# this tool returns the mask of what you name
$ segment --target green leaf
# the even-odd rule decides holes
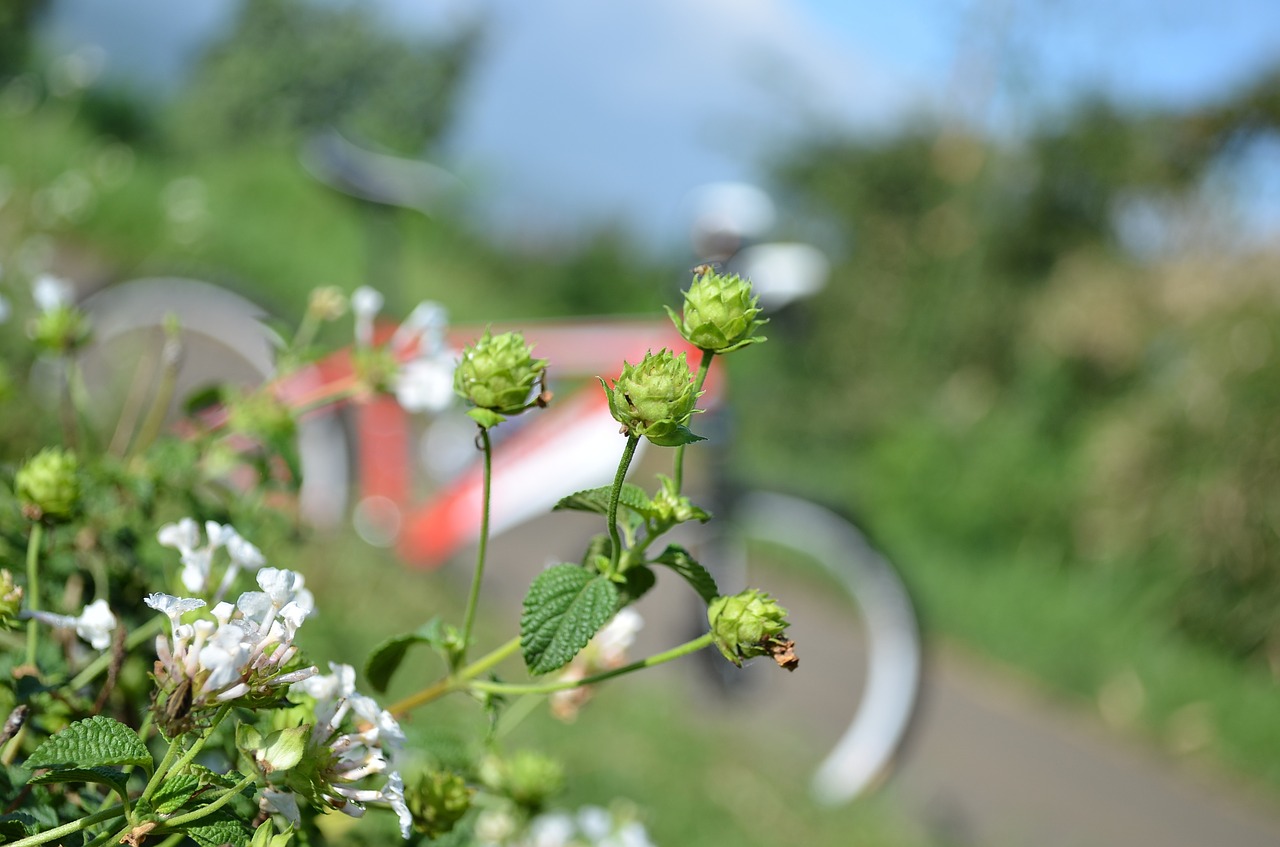
[[[484,429],[489,429],[508,419],[503,415],[490,409],[477,407],[469,410],[465,413]]]
[[[581,561],[582,567],[586,568],[593,567],[593,563],[598,559],[609,560],[612,547],[611,538],[606,534],[596,534],[588,543]]]
[[[365,674],[373,688],[381,693],[385,691],[392,677],[403,661],[410,646],[420,643],[431,644],[447,661],[461,646],[461,638],[455,629],[437,618],[433,618],[414,632],[392,637],[379,644],[370,654],[365,665]]]
[[[245,823],[225,812],[220,810],[194,824],[186,829],[187,835],[203,847],[221,847],[228,844],[238,847],[247,847],[253,834]]]
[[[30,769],[66,766],[81,768],[128,765],[142,767],[150,771],[153,766],[152,757],[139,736],[124,724],[107,717],[99,715],[74,723],[41,744],[26,761],[25,766]]]
[[[58,783],[94,783],[106,786],[127,800],[127,775],[113,768],[101,767],[91,767],[89,768],[64,768],[54,769],[32,777],[28,783],[32,785]]]
[[[655,559],[654,563],[666,565],[685,578],[704,601],[708,604],[718,596],[719,592],[713,576],[684,549],[675,545],[670,545]]]
[[[521,623],[521,648],[527,666],[532,674],[544,674],[564,666],[589,642],[592,636],[611,618],[618,608],[618,589],[606,576],[594,575],[575,564],[560,564],[543,571],[533,582],[525,599]]]
[[[152,808],[157,813],[164,815],[171,814],[181,808],[190,798],[199,786],[200,782],[196,776],[191,774],[169,774],[164,780],[151,799]]]
[[[577,492],[563,498],[554,506],[552,510],[574,510],[591,512],[607,516],[612,486],[606,486]],[[624,483],[619,494],[619,505],[626,507],[638,515],[645,518],[651,517],[654,513],[652,501],[643,489],[633,484]]]
[[[624,580],[618,587],[620,593],[618,607],[620,609],[633,603],[649,591],[656,583],[656,576],[651,569],[643,565],[634,565],[625,571]]]
[[[214,771],[202,765],[192,763],[186,767],[187,772],[196,777],[200,784],[224,788],[233,788],[243,780],[244,774],[232,769],[224,773]]]
[[[23,813],[11,813],[0,817],[0,838],[5,842],[15,841],[35,834],[39,831],[40,827],[36,820],[30,815]]]
[[[706,438],[695,434],[685,425],[680,424],[661,430],[652,430],[644,435],[656,446],[671,447],[683,446],[705,440]]]

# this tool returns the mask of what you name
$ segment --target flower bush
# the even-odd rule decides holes
[[[530,750],[506,756],[493,744],[473,760],[442,765],[409,744],[399,721],[450,694],[468,693],[496,719],[514,695],[547,696],[556,715],[571,720],[601,682],[715,646],[733,663],[764,655],[791,669],[796,661],[781,608],[761,591],[720,598],[712,575],[679,545],[652,546],[680,523],[711,517],[681,492],[683,450],[700,439],[688,429],[713,356],[753,343],[758,310],[745,282],[699,276],[678,323],[704,355],[695,374],[682,356],[660,350],[603,385],[624,438],[613,485],[568,493],[557,507],[596,513],[605,525],[580,562],[554,564],[535,578],[526,595],[516,637],[482,652],[475,626],[488,538],[490,431],[510,418],[546,406],[545,367],[518,333],[485,334],[450,364],[426,335],[440,329],[440,313],[422,306],[383,344],[374,321],[384,302],[373,289],[359,288],[349,300],[333,288],[317,289],[293,342],[281,355],[282,369],[306,364],[318,326],[351,312],[355,322],[354,377],[328,395],[291,403],[268,384],[252,391],[223,392],[224,413],[192,419],[179,433],[164,434],[162,409],[125,409],[110,440],[87,424],[77,356],[93,326],[55,279],[39,279],[29,305],[30,358],[52,363],[63,385],[60,436],[7,469],[0,508],[0,632],[9,679],[0,685],[0,792],[6,799],[0,838],[9,845],[186,843],[264,847],[326,843],[333,831],[322,816],[384,814],[406,840],[495,845],[611,845],[641,847],[651,844],[643,827],[627,809],[555,810],[552,799],[568,777],[556,760]],[[485,470],[482,530],[471,587],[457,625],[436,620],[410,634],[390,637],[371,653],[363,673],[375,690],[384,690],[414,643],[427,643],[446,659],[444,676],[414,680],[415,692],[388,706],[357,690],[356,668],[307,656],[296,636],[318,610],[301,568],[283,567],[301,530],[287,507],[300,481],[293,443],[295,417],[323,403],[393,393],[415,408],[439,408],[441,386],[450,384],[471,408]],[[630,662],[626,655],[642,622],[631,605],[657,581],[657,564],[681,576],[709,607],[710,632],[656,655]],[[654,494],[623,481],[640,437],[673,449],[673,475],[659,478]],[[493,678],[490,670],[519,652],[531,676],[522,683]],[[166,326],[166,350],[180,349],[182,328]]]

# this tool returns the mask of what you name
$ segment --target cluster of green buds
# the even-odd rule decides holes
[[[456,825],[471,807],[474,791],[459,774],[431,770],[406,783],[405,799],[413,821],[413,827],[429,839],[437,839],[452,831]]]
[[[538,752],[530,750],[522,750],[505,759],[491,755],[481,763],[479,774],[481,780],[490,790],[508,797],[519,806],[531,811],[536,811],[542,808],[549,799],[563,790],[565,785],[564,767],[556,760]]]
[[[664,348],[658,353],[649,352],[637,366],[624,362],[623,371],[611,387],[601,378],[612,416],[622,425],[622,433],[632,437],[644,437],[657,446],[675,447],[704,439],[692,433],[688,427],[697,399],[703,392],[697,391],[684,352],[677,355]]]
[[[678,316],[672,308],[666,307],[673,322],[683,337],[699,349],[720,354],[727,353],[754,343],[763,342],[765,338],[753,334],[767,321],[759,318],[762,310],[758,305],[759,297],[753,296],[750,282],[734,274],[722,275],[709,265],[702,265],[696,269],[693,283],[685,294],[682,314]]]
[[[710,521],[711,515],[699,506],[695,505],[688,496],[680,494],[674,481],[671,478],[658,474],[659,487],[652,500],[652,506],[655,514],[661,524],[672,526],[694,520],[704,523]]]
[[[531,347],[518,332],[508,332],[494,336],[488,330],[479,340],[465,348],[454,374],[454,391],[474,406],[468,413],[481,427],[488,428],[533,406],[543,407],[550,400],[545,388],[547,360],[533,358]]]
[[[39,452],[18,471],[15,477],[15,491],[22,505],[24,513],[33,520],[44,518],[62,520],[70,517],[78,505],[80,490],[78,478],[78,464],[75,456],[71,451],[56,447],[49,447]]]
[[[782,667],[792,671],[799,665],[794,650],[794,642],[784,637],[788,623],[785,618],[787,612],[769,595],[756,589],[748,589],[735,595],[717,597],[708,606],[708,619],[716,646],[728,660],[739,666],[745,660],[759,656],[769,655]]]

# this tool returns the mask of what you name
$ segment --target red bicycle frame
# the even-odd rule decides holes
[[[558,385],[558,393],[548,409],[534,413],[494,446],[490,530],[495,535],[551,508],[561,495],[611,482],[622,444],[603,391],[593,377],[616,378],[624,361],[637,362],[649,351],[664,348],[684,354],[695,369],[702,353],[684,340],[667,319],[583,318],[491,327],[495,333],[516,328],[532,346],[535,355],[548,360],[548,372],[556,379],[582,379],[583,384],[567,393]],[[393,396],[381,395],[339,404],[349,406],[357,455],[354,470],[356,498],[396,508],[395,546],[400,557],[411,566],[433,569],[479,536],[483,479],[479,461],[422,502],[414,500],[414,421]],[[277,390],[288,401],[319,394],[355,378],[350,350],[339,351],[283,381]],[[711,409],[722,401],[725,383],[714,371],[708,375],[700,408]],[[459,325],[448,331],[448,347],[457,351],[480,336],[485,328]],[[394,352],[404,362],[418,352],[416,343]],[[384,343],[391,333],[384,327],[377,337]],[[310,414],[333,414],[333,406]]]

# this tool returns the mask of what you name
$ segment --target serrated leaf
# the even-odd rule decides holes
[[[370,654],[365,665],[365,674],[373,688],[381,693],[385,691],[392,677],[403,661],[410,646],[420,643],[428,643],[447,659],[451,651],[461,644],[454,643],[448,627],[439,618],[433,618],[414,632],[392,637],[379,644]]]
[[[113,768],[101,767],[89,768],[57,768],[32,777],[27,783],[32,785],[58,783],[94,783],[104,785],[127,799],[127,775]]]
[[[676,545],[670,545],[653,562],[666,565],[686,579],[703,600],[708,604],[718,596],[719,592],[713,576],[684,549]]]
[[[563,498],[554,506],[553,510],[574,510],[591,512],[607,516],[612,485],[576,492]],[[650,517],[653,513],[652,501],[643,489],[633,484],[624,483],[619,493],[619,505],[627,508],[641,517]]]
[[[30,769],[66,766],[81,768],[133,765],[151,770],[153,761],[149,752],[139,736],[126,725],[105,716],[98,715],[75,723],[43,742],[26,761],[25,766]]]
[[[252,837],[252,832],[245,823],[227,813],[220,811],[201,819],[200,822],[187,828],[185,833],[203,847],[221,847],[228,844],[238,847],[247,847]]]
[[[36,834],[40,828],[36,820],[30,815],[23,813],[11,813],[0,817],[0,837],[5,843],[18,840]]]
[[[599,534],[592,537],[588,543],[580,563],[584,568],[591,567],[598,558],[609,559],[612,547],[611,538],[606,534]]]
[[[183,806],[195,792],[200,782],[196,776],[191,774],[170,774],[164,780],[151,799],[151,804],[154,811],[160,814],[171,814]]]
[[[243,780],[245,775],[233,769],[223,773],[216,772],[202,765],[192,763],[186,767],[187,772],[196,777],[200,784],[224,788],[233,788]]]
[[[525,599],[521,623],[521,648],[527,666],[532,674],[544,674],[564,666],[589,642],[592,636],[611,618],[618,608],[619,590],[607,577],[595,575],[574,564],[560,564],[543,571],[533,582]]]

